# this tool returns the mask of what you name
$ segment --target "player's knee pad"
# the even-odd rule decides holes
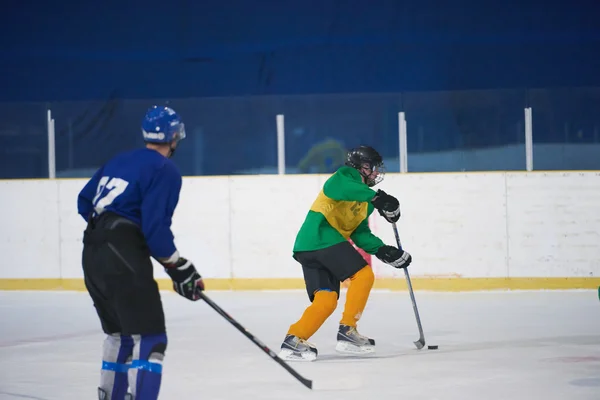
[[[318,290],[315,294],[313,304],[313,306],[318,307],[322,309],[324,314],[331,315],[335,310],[337,306],[338,297],[338,293],[334,291],[328,290]]]
[[[167,337],[165,333],[150,335],[133,335],[135,345],[129,375],[129,386],[134,398],[149,399],[157,399],[160,388],[162,373],[162,366],[167,346]]]
[[[131,364],[134,342],[130,336],[123,336],[119,334],[109,334],[105,339],[103,346],[103,350],[102,369],[99,392],[99,397],[103,391],[107,400],[118,399],[122,399],[127,391],[128,383],[128,372]]]
[[[162,364],[165,354],[167,346],[167,337],[165,333],[149,335],[133,335],[135,345],[131,367],[138,370],[153,372],[158,374],[162,373]]]

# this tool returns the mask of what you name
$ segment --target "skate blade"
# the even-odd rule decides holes
[[[295,361],[306,362],[315,361],[317,357],[315,353],[311,352],[295,352],[289,349],[285,349],[280,351],[278,357],[286,361]]]
[[[361,346],[353,344],[349,342],[343,341],[338,341],[336,345],[336,351],[340,353],[347,354],[370,354],[375,352],[375,347],[371,345],[363,345]]]

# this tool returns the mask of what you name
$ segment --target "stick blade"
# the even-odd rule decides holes
[[[414,342],[414,343],[418,350],[422,349],[425,345],[425,343],[424,339],[419,339],[419,340]]]
[[[306,386],[308,388],[312,390],[313,386],[313,381],[305,378],[301,378],[300,380],[302,384]]]

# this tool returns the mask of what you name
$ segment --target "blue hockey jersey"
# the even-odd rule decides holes
[[[181,173],[172,161],[154,150],[142,148],[119,154],[110,160],[96,172],[80,192],[78,198],[78,213],[87,221],[90,214],[98,215],[105,211],[111,211],[132,221],[140,226],[153,257],[157,259],[170,257],[177,251],[171,229],[172,216],[178,202],[182,181]]]

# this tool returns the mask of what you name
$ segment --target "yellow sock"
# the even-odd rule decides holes
[[[350,278],[351,280],[347,293],[345,307],[340,324],[356,327],[357,322],[358,322],[367,303],[375,278],[371,266],[367,265]]]
[[[313,302],[305,311],[299,321],[289,327],[288,334],[294,335],[302,339],[307,340],[320,328],[325,321],[334,311],[337,305],[337,292],[322,291],[318,291],[315,295]]]

